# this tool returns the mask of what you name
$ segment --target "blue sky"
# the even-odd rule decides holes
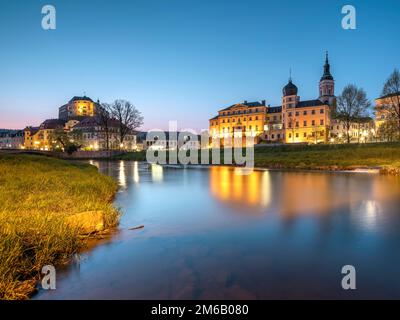
[[[370,99],[376,98],[380,93],[385,80],[395,67],[400,67],[399,18],[400,0],[329,1],[309,0],[301,1],[209,0],[135,0],[131,1],[71,0],[0,0],[0,127],[21,128],[27,125],[37,125],[47,118],[57,117],[59,106],[67,102],[72,96],[85,93],[93,99],[109,102],[117,98],[129,99],[141,110],[145,118],[144,129],[158,128],[166,129],[170,120],[178,120],[178,128],[193,128],[197,130],[208,127],[208,119],[216,115],[217,110],[239,101],[266,100],[269,105],[280,105],[281,89],[287,82],[290,68],[301,99],[312,99],[318,96],[318,82],[322,72],[325,50],[329,50],[332,73],[336,81],[336,93],[340,92],[347,83],[354,83],[366,90]],[[44,31],[41,27],[41,7],[46,4],[55,5],[57,12],[57,30]],[[341,7],[347,4],[353,4],[357,11],[357,30],[345,30],[341,28]]]

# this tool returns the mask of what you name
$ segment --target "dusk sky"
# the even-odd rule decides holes
[[[28,125],[39,125],[43,120],[58,117],[58,108],[74,96],[85,94],[95,100],[110,102],[118,98],[129,100],[144,114],[145,122],[143,129],[167,129],[169,120],[177,120],[179,129],[192,128],[197,130],[208,128],[208,119],[216,115],[218,110],[237,102],[263,100],[272,105],[280,105],[282,88],[287,82],[291,67],[293,82],[298,86],[301,99],[313,99],[318,97],[318,83],[322,73],[325,50],[329,51],[331,70],[336,82],[336,95],[350,82],[364,88],[371,100],[379,96],[384,82],[394,68],[400,68],[399,18],[400,0],[378,1],[327,1],[171,0],[104,1],[52,0],[45,1],[27,0],[0,0],[0,128],[23,128]],[[341,7],[347,4],[355,6],[357,13],[357,30],[344,30],[341,26]],[[45,31],[41,27],[42,5],[53,4],[57,11],[57,29]]]

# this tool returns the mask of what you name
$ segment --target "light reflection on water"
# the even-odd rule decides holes
[[[400,266],[400,213],[400,177],[365,174],[256,171],[248,175],[241,175],[239,170],[226,167],[213,167],[209,169],[174,169],[134,162],[109,162],[93,161],[100,171],[114,177],[122,187],[115,202],[123,211],[119,232],[110,239],[84,254],[78,269],[74,265],[58,275],[57,290],[40,292],[36,298],[47,299],[75,298],[170,299],[342,298],[377,297],[400,298],[400,278],[397,273]],[[357,272],[357,290],[351,293],[340,289],[341,267],[346,264],[355,265]],[[132,231],[128,228],[144,224],[144,229]]]

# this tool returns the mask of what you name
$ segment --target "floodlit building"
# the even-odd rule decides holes
[[[24,131],[24,147],[27,149],[32,149],[46,151],[50,150],[52,145],[52,135],[56,129],[64,129],[66,121],[58,119],[48,119],[43,122],[39,127],[26,127]]]
[[[224,140],[229,137],[231,139],[238,135],[244,138],[249,136],[254,138],[254,143],[266,142],[267,143],[327,143],[329,140],[329,131],[331,127],[332,115],[332,111],[335,105],[336,98],[334,92],[334,79],[330,71],[330,67],[328,55],[326,56],[324,71],[319,83],[319,98],[311,100],[301,100],[298,94],[298,88],[293,82],[291,78],[282,90],[282,104],[279,106],[274,106],[266,105],[265,100],[261,102],[247,102],[235,104],[219,111],[217,116],[209,120],[210,134],[212,138],[212,146],[217,146],[213,143],[217,137],[221,140],[217,142],[224,146]]]
[[[67,121],[71,119],[76,119],[80,120],[87,117],[92,117],[96,115],[97,111],[100,106],[99,102],[95,102],[90,98],[86,96],[80,97],[75,95],[68,103],[64,105],[59,108],[59,119]]]

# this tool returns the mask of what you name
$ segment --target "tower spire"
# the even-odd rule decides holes
[[[328,51],[326,51],[326,58],[325,63],[328,64],[329,64],[328,55]]]
[[[292,82],[292,69],[290,66],[289,73],[289,82]]]

